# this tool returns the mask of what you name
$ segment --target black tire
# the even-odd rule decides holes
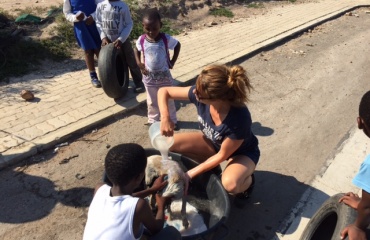
[[[128,66],[124,57],[120,50],[114,47],[114,46],[111,42],[110,44],[103,46],[100,51],[98,61],[99,78],[101,82],[103,90],[109,97],[114,98],[119,98],[124,96],[127,92],[129,84]]]
[[[300,240],[336,240],[340,239],[340,232],[348,225],[354,222],[357,216],[356,210],[350,207],[343,203],[339,203],[339,199],[344,195],[342,192],[331,197],[327,200],[321,206],[310,220],[307,225],[300,238]]]

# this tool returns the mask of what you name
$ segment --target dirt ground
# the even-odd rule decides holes
[[[252,101],[249,105],[253,119],[253,130],[259,139],[262,156],[256,172],[257,186],[249,204],[242,210],[233,207],[226,225],[229,230],[228,239],[272,239],[286,216],[299,199],[313,177],[325,168],[326,161],[332,156],[349,130],[355,126],[359,101],[362,95],[369,87],[370,70],[368,66],[370,53],[370,15],[366,13],[370,9],[361,8],[346,15],[321,25],[289,41],[261,52],[250,58],[235,62],[247,68],[255,90],[251,95]],[[146,121],[146,107],[142,106],[127,113],[118,115],[102,125],[72,137],[66,146],[58,147],[34,156],[15,166],[0,171],[0,191],[3,196],[0,200],[0,239],[81,239],[94,186],[100,181],[103,169],[104,156],[112,146],[125,142],[135,142],[147,148],[151,147],[148,138],[148,129],[143,125]],[[192,131],[197,128],[195,109],[186,102],[177,102],[181,131]]]

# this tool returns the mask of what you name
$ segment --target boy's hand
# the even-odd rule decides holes
[[[139,63],[138,65],[142,74],[146,76],[147,76],[149,72],[148,71],[145,67],[145,64],[143,63]]]
[[[342,198],[339,199],[340,204],[342,202],[351,207],[357,210],[359,204],[361,200],[361,199],[358,195],[353,193],[354,192],[348,192],[350,193],[346,193]]]
[[[158,209],[158,210],[163,211],[164,211],[164,208],[169,201],[170,201],[171,197],[163,197],[162,195],[158,194],[156,194],[156,201]]]
[[[342,230],[340,234],[341,235],[341,239],[344,239],[348,234],[348,239],[351,240],[366,240],[366,234],[364,231],[352,224]]]
[[[162,175],[156,179],[153,184],[151,188],[154,191],[152,192],[157,192],[163,189],[168,183],[168,181],[164,180],[165,175]]]
[[[85,14],[82,12],[81,12],[76,15],[76,19],[79,21],[83,21],[85,17]]]
[[[120,49],[122,44],[122,42],[121,41],[117,39],[118,40],[114,41],[114,46],[118,49]]]
[[[94,20],[92,16],[89,16],[87,17],[85,23],[86,21],[86,25],[92,25],[94,22]]]
[[[110,40],[106,37],[102,39],[102,44],[100,45],[104,46],[110,43]]]

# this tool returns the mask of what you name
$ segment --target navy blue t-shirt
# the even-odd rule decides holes
[[[223,141],[226,137],[237,140],[244,139],[242,145],[231,155],[238,155],[238,152],[253,151],[258,148],[258,140],[253,133],[251,129],[252,119],[249,111],[246,106],[238,107],[231,106],[230,110],[226,117],[221,124],[217,126],[214,124],[210,114],[210,105],[204,104],[198,101],[193,91],[196,86],[192,86],[189,91],[188,96],[191,102],[194,103],[197,109],[199,125],[201,130],[206,137],[211,140],[216,150],[219,151],[221,147]]]

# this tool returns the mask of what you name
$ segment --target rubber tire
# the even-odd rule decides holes
[[[307,225],[300,238],[300,240],[336,240],[340,239],[340,232],[348,225],[352,223],[356,220],[357,214],[356,210],[350,207],[343,203],[339,203],[339,199],[344,195],[342,192],[331,197],[327,200],[321,206],[310,220]]]
[[[123,97],[127,92],[129,84],[129,77],[128,66],[124,57],[120,50],[114,47],[115,46],[111,43],[102,47],[99,54],[98,62],[98,66],[99,78],[101,82],[103,89],[107,96],[115,99]]]

